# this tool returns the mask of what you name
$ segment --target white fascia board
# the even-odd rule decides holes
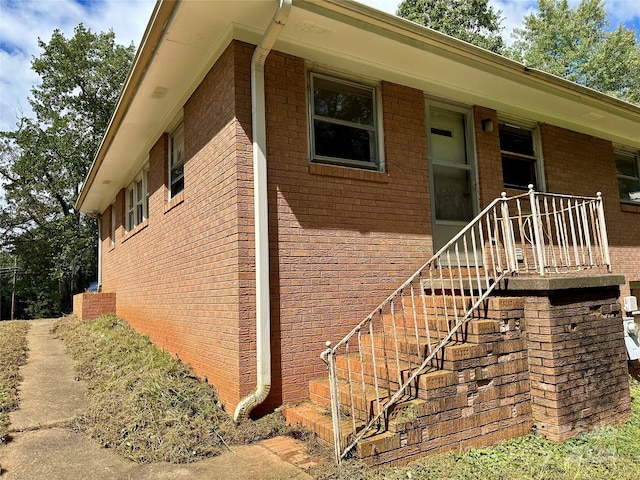
[[[308,61],[354,74],[416,88],[430,95],[470,105],[480,105],[500,112],[554,125],[640,149],[640,107],[622,101],[542,72],[529,69],[516,62],[408,21],[349,0],[294,0],[290,19],[273,49],[298,56]],[[147,29],[162,29],[162,35],[156,35],[156,45],[142,45],[153,52],[147,63],[136,63],[132,76],[138,75],[138,84],[131,88],[126,102],[120,99],[120,121],[112,124],[97,158],[101,159],[92,170],[78,202],[83,212],[101,212],[110,204],[126,179],[135,173],[153,145],[166,129],[229,43],[234,39],[256,44],[265,32],[275,1],[212,2],[183,1],[178,3],[169,21]],[[167,90],[162,98],[153,98],[157,87]],[[159,6],[171,2],[160,1]]]

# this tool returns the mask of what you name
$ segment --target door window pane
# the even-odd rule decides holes
[[[431,123],[430,128],[431,136],[430,134],[431,145],[430,152],[433,162],[466,165],[467,161],[465,126],[465,116],[461,113],[442,110],[432,107],[430,117]]]
[[[435,205],[436,220],[457,221],[467,222],[473,219],[473,196],[470,187],[470,174],[468,170],[440,165],[434,165]]]

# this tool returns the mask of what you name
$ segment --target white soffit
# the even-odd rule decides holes
[[[294,9],[281,39],[286,45],[276,45],[279,49],[322,64],[420,89],[431,95],[454,101],[496,109],[501,113],[523,117],[539,122],[543,122],[640,148],[640,107],[619,106],[620,102],[540,72],[528,70],[523,66],[499,56],[484,52],[483,58],[474,54],[473,50],[459,51],[446,42],[429,42],[401,28],[408,25],[418,30],[426,30],[395,17],[387,18],[390,23],[385,24],[384,14],[379,14],[369,24],[347,16],[336,6],[330,11],[321,7],[322,3],[308,2],[308,10]],[[362,7],[357,9],[366,13],[369,9]],[[325,2],[329,5],[340,2]]]
[[[354,74],[392,82],[416,88],[430,95],[453,101],[496,109],[501,113],[559,126],[640,149],[640,110],[604,96],[536,71],[526,72],[524,67],[501,57],[477,50],[458,41],[353,2],[295,0],[291,16],[274,49],[295,55],[312,62]],[[104,158],[82,201],[81,208],[83,212],[101,212],[111,203],[117,192],[129,182],[141,167],[150,149],[180,113],[182,107],[233,38],[256,44],[272,18],[277,4],[276,0],[236,1],[187,1],[179,3],[160,38],[120,125],[111,144],[100,151]]]

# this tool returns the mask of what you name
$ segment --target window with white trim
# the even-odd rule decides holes
[[[626,203],[640,204],[640,155],[636,152],[621,150],[615,150],[614,153],[619,194],[620,201]]]
[[[169,198],[172,198],[184,190],[184,164],[185,160],[184,151],[184,126],[182,123],[170,134],[169,145],[169,187]]]
[[[377,91],[374,87],[311,72],[309,103],[311,159],[313,163],[328,163],[377,170],[381,169],[379,142],[379,128],[377,114]]]
[[[111,212],[110,233],[111,245],[115,245],[116,227],[116,214],[115,203],[111,205]]]
[[[132,230],[148,218],[148,202],[147,171],[143,170],[130,185],[126,192],[126,226],[128,232]]]
[[[539,154],[537,150],[537,143],[536,138],[537,132],[535,129],[503,122],[499,122],[499,134],[504,186],[508,188],[527,189],[529,184],[533,184],[536,190],[542,190],[539,180]]]

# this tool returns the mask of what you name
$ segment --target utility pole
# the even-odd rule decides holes
[[[16,284],[17,268],[17,257],[14,257],[13,277],[12,288],[11,310],[11,320],[14,320],[15,304],[15,288]]]

